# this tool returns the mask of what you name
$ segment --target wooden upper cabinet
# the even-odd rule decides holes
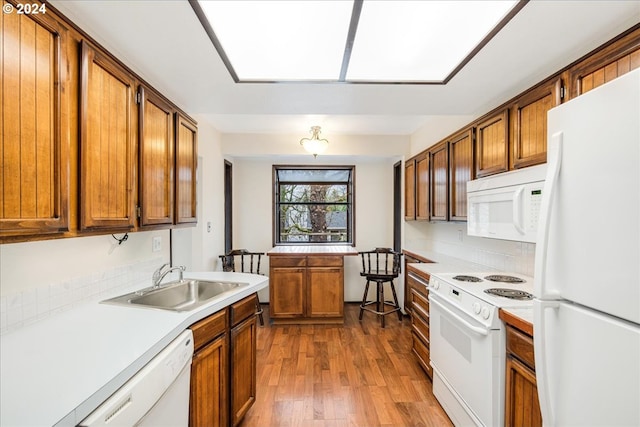
[[[0,17],[0,64],[2,108],[0,112],[0,133],[2,137],[0,144],[0,237],[45,234],[63,232],[69,228],[69,120],[68,116],[69,94],[66,70],[66,58],[62,53],[67,49],[68,37],[67,30],[49,14],[30,15],[4,12]]]
[[[476,126],[476,176],[481,177],[507,171],[509,169],[508,154],[509,139],[508,108],[481,122]]]
[[[129,229],[134,227],[135,221],[134,194],[135,180],[134,148],[135,144],[135,81],[132,75],[108,56],[98,50],[83,40],[82,45],[80,96],[80,220],[80,229],[85,230],[114,229]]]
[[[416,176],[415,159],[411,159],[405,162],[405,199],[404,203],[405,207],[405,220],[416,220],[416,200],[415,196],[416,188]]]
[[[430,180],[429,165],[429,157],[428,152],[426,152],[416,158],[416,188],[415,192],[416,206],[416,219],[421,220],[430,220],[429,203],[429,197],[430,191],[429,184]]]
[[[522,97],[517,100],[513,108],[513,113],[515,118],[513,152],[513,164],[514,168],[526,167],[546,162],[547,134],[547,111],[561,103],[561,96],[562,82],[560,78],[541,85],[529,91]]]
[[[140,226],[164,225],[173,224],[174,212],[174,109],[166,100],[151,90],[140,85],[139,128],[139,154],[140,182],[139,186]]]
[[[473,136],[473,129],[471,128],[458,134],[449,140],[450,188],[449,207],[449,219],[453,221],[466,221],[467,217],[467,181],[474,179],[475,175]]]
[[[175,198],[175,224],[197,223],[196,171],[197,173],[197,127],[195,123],[178,112],[176,118],[175,169],[176,173]]]
[[[445,142],[437,145],[429,150],[430,174],[430,219],[436,221],[448,221],[448,215],[449,180],[448,163],[448,144]]]
[[[614,42],[590,56],[585,60],[570,68],[569,73],[570,96],[573,98],[589,91],[626,73],[640,67],[640,27],[636,26],[636,28],[620,37]]]

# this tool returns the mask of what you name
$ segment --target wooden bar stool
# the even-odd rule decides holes
[[[261,256],[265,255],[264,253],[254,252],[250,252],[245,249],[236,249],[228,252],[227,254],[218,256],[222,262],[223,271],[228,272],[238,272],[260,274],[260,268]],[[264,327],[263,312],[257,293],[256,296],[257,301],[256,306],[256,313],[259,318],[260,325]]]
[[[358,252],[362,259],[362,271],[360,275],[366,278],[366,284],[360,308],[359,319],[362,320],[364,310],[377,314],[381,319],[381,327],[385,328],[385,316],[392,313],[397,312],[399,320],[402,321],[402,317],[393,280],[399,276],[400,270],[400,259],[402,254],[389,248],[377,248],[371,251]],[[377,286],[376,299],[371,301],[367,300],[370,282],[375,282]],[[390,283],[393,299],[393,301],[386,301],[384,295],[384,285],[387,281]],[[389,306],[394,307],[390,310],[385,310],[385,306]],[[366,307],[375,303],[375,309]]]

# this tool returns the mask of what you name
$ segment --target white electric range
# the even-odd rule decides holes
[[[433,369],[433,392],[455,425],[500,426],[504,424],[505,366],[506,357],[505,342],[505,328],[499,317],[499,308],[518,308],[531,307],[533,303],[533,278],[521,274],[488,272],[468,273],[435,273],[431,275],[429,286],[430,316],[430,356]]]

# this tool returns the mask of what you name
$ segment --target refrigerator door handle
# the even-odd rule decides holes
[[[555,421],[551,403],[550,388],[550,375],[547,362],[548,358],[546,341],[545,337],[548,337],[545,321],[545,312],[550,309],[559,309],[559,303],[551,301],[544,301],[534,300],[534,318],[535,332],[533,337],[535,350],[534,354],[536,373],[536,380],[540,407],[543,424],[546,427],[555,426]]]
[[[524,190],[524,186],[520,186],[514,194],[513,199],[513,224],[516,229],[520,234],[524,235],[525,231],[523,225],[523,220],[522,216],[523,210],[522,206]]]
[[[538,247],[536,251],[534,279],[535,291],[536,296],[542,299],[555,299],[560,298],[560,292],[556,289],[549,289],[549,285],[546,281],[547,253],[549,234],[549,230],[553,205],[562,159],[563,132],[560,131],[553,134],[548,144],[548,162],[546,180],[543,188],[537,239]]]

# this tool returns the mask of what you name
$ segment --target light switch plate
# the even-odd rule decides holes
[[[154,236],[152,239],[152,251],[154,252],[158,252],[162,250],[162,240],[161,236]]]

